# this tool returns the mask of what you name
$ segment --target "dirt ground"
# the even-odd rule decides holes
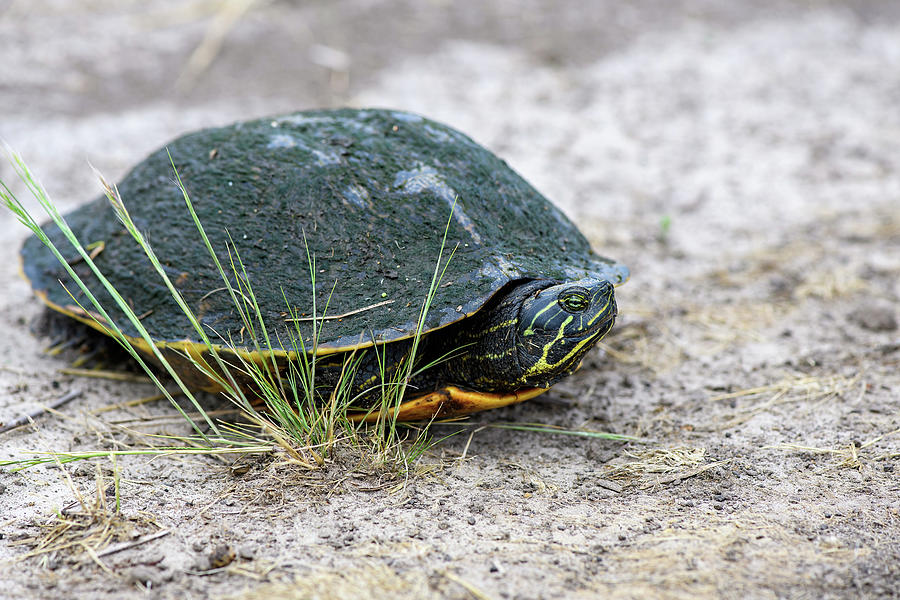
[[[437,445],[405,481],[362,474],[346,463],[310,474],[264,461],[187,457],[120,457],[120,526],[130,528],[126,539],[160,536],[112,554],[92,554],[79,547],[26,559],[30,540],[71,519],[77,495],[96,503],[98,469],[110,480],[110,460],[0,474],[0,597],[5,598],[648,598],[900,598],[900,5],[895,2],[743,2],[643,0],[638,2],[228,1],[0,0],[0,137],[21,153],[60,206],[71,208],[99,193],[90,164],[114,181],[149,152],[185,130],[313,107],[374,105],[413,110],[461,129],[499,154],[576,220],[598,250],[630,265],[633,278],[618,290],[620,323],[579,372],[539,400],[473,417],[475,424],[538,423],[639,436],[643,444],[476,427]],[[18,274],[17,253],[26,232],[11,215],[0,211],[0,324],[0,421],[9,421],[76,388],[84,395],[33,426],[0,434],[0,460],[32,451],[116,448],[134,442],[123,426],[159,433],[182,431],[176,412],[164,401],[108,411],[103,408],[153,394],[148,384],[88,379],[59,373],[68,363],[47,353],[28,327],[42,309]],[[234,549],[235,559],[221,568],[214,554],[223,545]],[[0,178],[12,183],[12,169],[3,163]]]

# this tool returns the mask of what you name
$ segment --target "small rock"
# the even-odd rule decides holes
[[[132,584],[140,584],[149,587],[153,587],[159,585],[160,579],[156,570],[146,566],[140,565],[128,570],[125,575],[127,581]]]
[[[623,486],[617,482],[601,479],[596,480],[596,482],[600,487],[604,488],[613,492],[619,493],[623,491]]]
[[[214,569],[224,567],[233,562],[236,557],[236,552],[229,544],[220,544],[211,552],[208,558],[210,567]]]
[[[152,551],[148,551],[143,554],[141,562],[147,565],[158,565],[165,560],[165,554],[161,552]]]
[[[881,332],[894,331],[898,329],[898,324],[894,307],[888,304],[872,301],[868,301],[859,303],[849,316],[850,320],[856,323],[863,328],[875,332]]]
[[[200,556],[195,559],[190,566],[190,570],[197,572],[204,572],[209,570],[213,567],[210,566],[208,558],[204,556]]]

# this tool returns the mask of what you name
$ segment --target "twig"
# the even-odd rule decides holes
[[[311,317],[289,318],[283,319],[287,322],[321,321],[328,320],[340,319],[385,305],[393,303],[395,301],[391,299],[392,300],[387,300],[377,303],[358,309],[341,314],[318,317]]]
[[[72,368],[61,368],[58,373],[81,377],[105,379],[109,380],[130,382],[143,383],[152,383],[148,376],[125,372],[94,369]]]
[[[184,573],[188,575],[199,576],[208,576],[220,573],[228,570],[231,566],[225,566],[223,567],[213,568],[206,570],[201,570],[197,571],[193,570],[184,570]]]
[[[81,396],[83,392],[77,388],[68,392],[49,405],[38,409],[11,422],[0,426],[0,434],[33,422],[33,420],[48,412],[59,408],[72,400]]]
[[[150,396],[136,399],[99,408],[91,411],[91,414],[96,414],[138,406],[144,404],[158,401],[166,398],[166,394],[156,394]],[[184,394],[179,390],[171,392],[172,397],[178,397]]]
[[[258,0],[226,0],[214,17],[206,32],[202,41],[194,50],[176,81],[176,88],[181,90],[191,87],[195,82],[196,77],[208,68],[219,53],[229,32],[236,26],[244,14],[251,9]]]
[[[468,591],[473,596],[479,600],[491,600],[491,597],[474,585],[448,571],[444,571],[442,574],[449,580],[456,583]]]
[[[469,448],[475,434],[481,431],[487,427],[483,426],[476,429],[472,430],[461,455],[458,460],[462,461],[466,458]]]
[[[98,313],[84,309],[80,306],[74,305],[66,305],[64,308],[66,312],[78,316],[94,321],[102,325],[108,324],[108,321]]]
[[[95,557],[100,558],[129,549],[136,546],[155,540],[170,534],[171,530],[163,530],[132,541],[120,543],[109,547],[102,551],[97,553]]]
[[[202,297],[197,300],[197,304],[202,302],[209,297],[216,293],[230,290],[230,287],[220,287],[212,290],[203,295]],[[236,290],[232,287],[231,290],[241,295],[244,301],[249,304],[251,303],[251,299],[246,296],[241,290]]]
[[[83,542],[77,545],[81,545],[83,549],[96,564],[104,571],[109,575],[113,576],[115,575],[111,569],[104,563],[100,559],[94,549],[90,547],[87,543]]]
[[[724,460],[705,464],[705,465],[682,472],[678,472],[668,475],[662,477],[658,477],[654,480],[641,486],[641,489],[647,489],[659,485],[663,485],[680,481],[696,476],[708,470],[731,463],[732,459],[726,459]]]

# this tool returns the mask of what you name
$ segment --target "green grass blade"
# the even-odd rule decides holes
[[[211,429],[218,433],[215,424],[207,417],[189,391],[163,356],[133,310],[101,272],[65,221],[43,188],[38,182],[20,156],[7,147],[6,152],[18,175],[38,202],[76,251],[139,334],[152,350],[159,361],[175,380],[184,394],[192,401]],[[139,354],[130,344],[124,334],[87,286],[81,279],[24,206],[5,184],[0,188],[0,195],[7,206],[25,226],[29,228],[52,253],[106,322],[100,324],[113,337],[126,348],[159,388],[192,426],[199,435],[206,437],[201,428],[188,416],[165,388]]]

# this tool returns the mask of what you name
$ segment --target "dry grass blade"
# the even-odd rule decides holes
[[[10,544],[32,546],[31,550],[20,556],[18,561],[45,555],[51,560],[67,557],[77,563],[84,552],[93,560],[114,542],[126,542],[133,539],[137,530],[154,525],[142,517],[126,517],[98,504],[90,507],[86,510],[57,515],[52,521],[41,525],[41,532],[36,536],[13,542]]]
[[[394,303],[396,301],[392,299],[376,303],[357,309],[337,315],[332,315],[312,317],[293,317],[284,319],[285,322],[305,322],[314,321],[337,320],[383,306]]]
[[[624,456],[631,460],[606,465],[603,475],[606,479],[635,480],[641,481],[641,489],[678,481],[695,476],[710,469],[727,464],[730,460],[707,462],[706,449],[697,447],[678,446],[671,448],[657,448],[624,452]]]
[[[491,597],[473,584],[455,575],[448,571],[443,572],[443,574],[447,579],[456,583],[462,587],[478,600],[491,600]]]
[[[724,304],[696,307],[687,313],[686,322],[701,326],[702,339],[710,346],[704,350],[709,353],[719,351],[738,341],[749,340],[758,341],[764,338],[757,332],[762,328],[772,323],[777,315],[778,307],[773,304],[754,302],[735,304]]]
[[[768,385],[749,388],[711,397],[709,400],[714,402],[723,400],[742,399],[748,401],[750,405],[740,409],[735,417],[725,422],[712,427],[697,429],[708,429],[723,430],[742,424],[753,417],[777,405],[794,402],[814,403],[810,409],[822,403],[856,390],[859,400],[865,392],[865,384],[860,373],[853,377],[847,377],[840,375],[812,376],[803,374],[789,373],[779,381]]]
[[[236,596],[240,600],[269,600],[273,598],[288,600],[297,600],[315,598],[347,599],[366,598],[374,600],[393,600],[397,598],[414,598],[424,600],[438,599],[446,596],[435,591],[428,581],[428,576],[425,572],[413,570],[401,573],[379,562],[369,559],[363,559],[358,565],[348,569],[334,570],[316,570],[309,574],[289,581],[258,586]]]
[[[625,478],[649,474],[667,474],[690,467],[695,467],[705,462],[706,449],[697,447],[680,446],[671,448],[656,448],[633,451],[626,451],[622,454],[632,460],[622,464],[609,466],[606,475],[611,478]]]
[[[128,401],[100,407],[89,412],[95,415],[107,412],[126,409],[167,399],[166,394],[155,394],[150,396],[135,399]],[[172,392],[170,396],[177,397],[183,394],[179,392]]]
[[[94,378],[118,381],[152,384],[153,383],[147,376],[138,374],[118,371],[113,371],[98,369],[91,369],[67,367],[59,369],[59,373],[79,377]]]
[[[885,453],[875,456],[869,456],[866,451],[885,439],[900,433],[900,429],[896,429],[887,433],[879,435],[862,443],[851,442],[832,448],[826,448],[789,443],[767,446],[767,448],[786,450],[804,453],[830,455],[840,459],[829,467],[834,469],[841,468],[862,469],[867,463],[882,460],[887,460],[898,455],[898,453]]]
[[[831,300],[866,290],[869,285],[859,277],[855,271],[846,268],[841,269],[822,271],[817,271],[806,277],[805,281],[794,290],[794,297],[800,300],[811,298],[820,298],[826,300]]]
[[[662,374],[672,370],[684,361],[686,356],[682,348],[668,329],[660,325],[659,318],[626,325],[618,328],[613,336],[597,343],[597,346],[618,363],[639,366],[658,374]]]
[[[628,312],[632,315],[639,316],[640,320],[620,326],[612,337],[597,345],[618,362],[642,366],[660,375],[669,372],[691,357],[715,355],[741,342],[762,340],[759,330],[773,323],[780,310],[776,304],[757,303],[698,305],[685,302],[682,306],[684,311],[673,312],[670,305],[636,307]]]
[[[116,544],[108,547],[104,550],[96,554],[97,558],[100,558],[132,548],[155,540],[168,535],[172,532],[168,530],[160,530],[158,532],[143,536],[137,539]]]
[[[861,450],[872,446],[888,437],[900,434],[900,428],[888,432],[875,437],[861,444],[860,446]]]
[[[764,386],[749,388],[711,397],[709,401],[717,401],[734,398],[749,397],[759,397],[769,395],[777,396],[784,401],[801,400],[816,400],[833,397],[853,389],[861,379],[860,375],[850,378],[839,375],[817,376],[810,376],[802,374],[789,374],[778,382]]]
[[[862,467],[858,451],[859,448],[853,443],[846,444],[835,448],[821,448],[809,446],[805,446],[798,444],[787,443],[767,447],[778,449],[790,450],[807,453],[818,454],[827,454],[834,455],[842,459],[831,467],[836,468],[849,468],[858,469]]]
[[[24,416],[14,420],[12,422],[5,424],[0,423],[0,433],[4,433],[16,428],[30,423],[35,419],[46,413],[51,412],[61,407],[67,403],[81,396],[83,391],[76,389],[67,393],[46,407],[43,407]]]

